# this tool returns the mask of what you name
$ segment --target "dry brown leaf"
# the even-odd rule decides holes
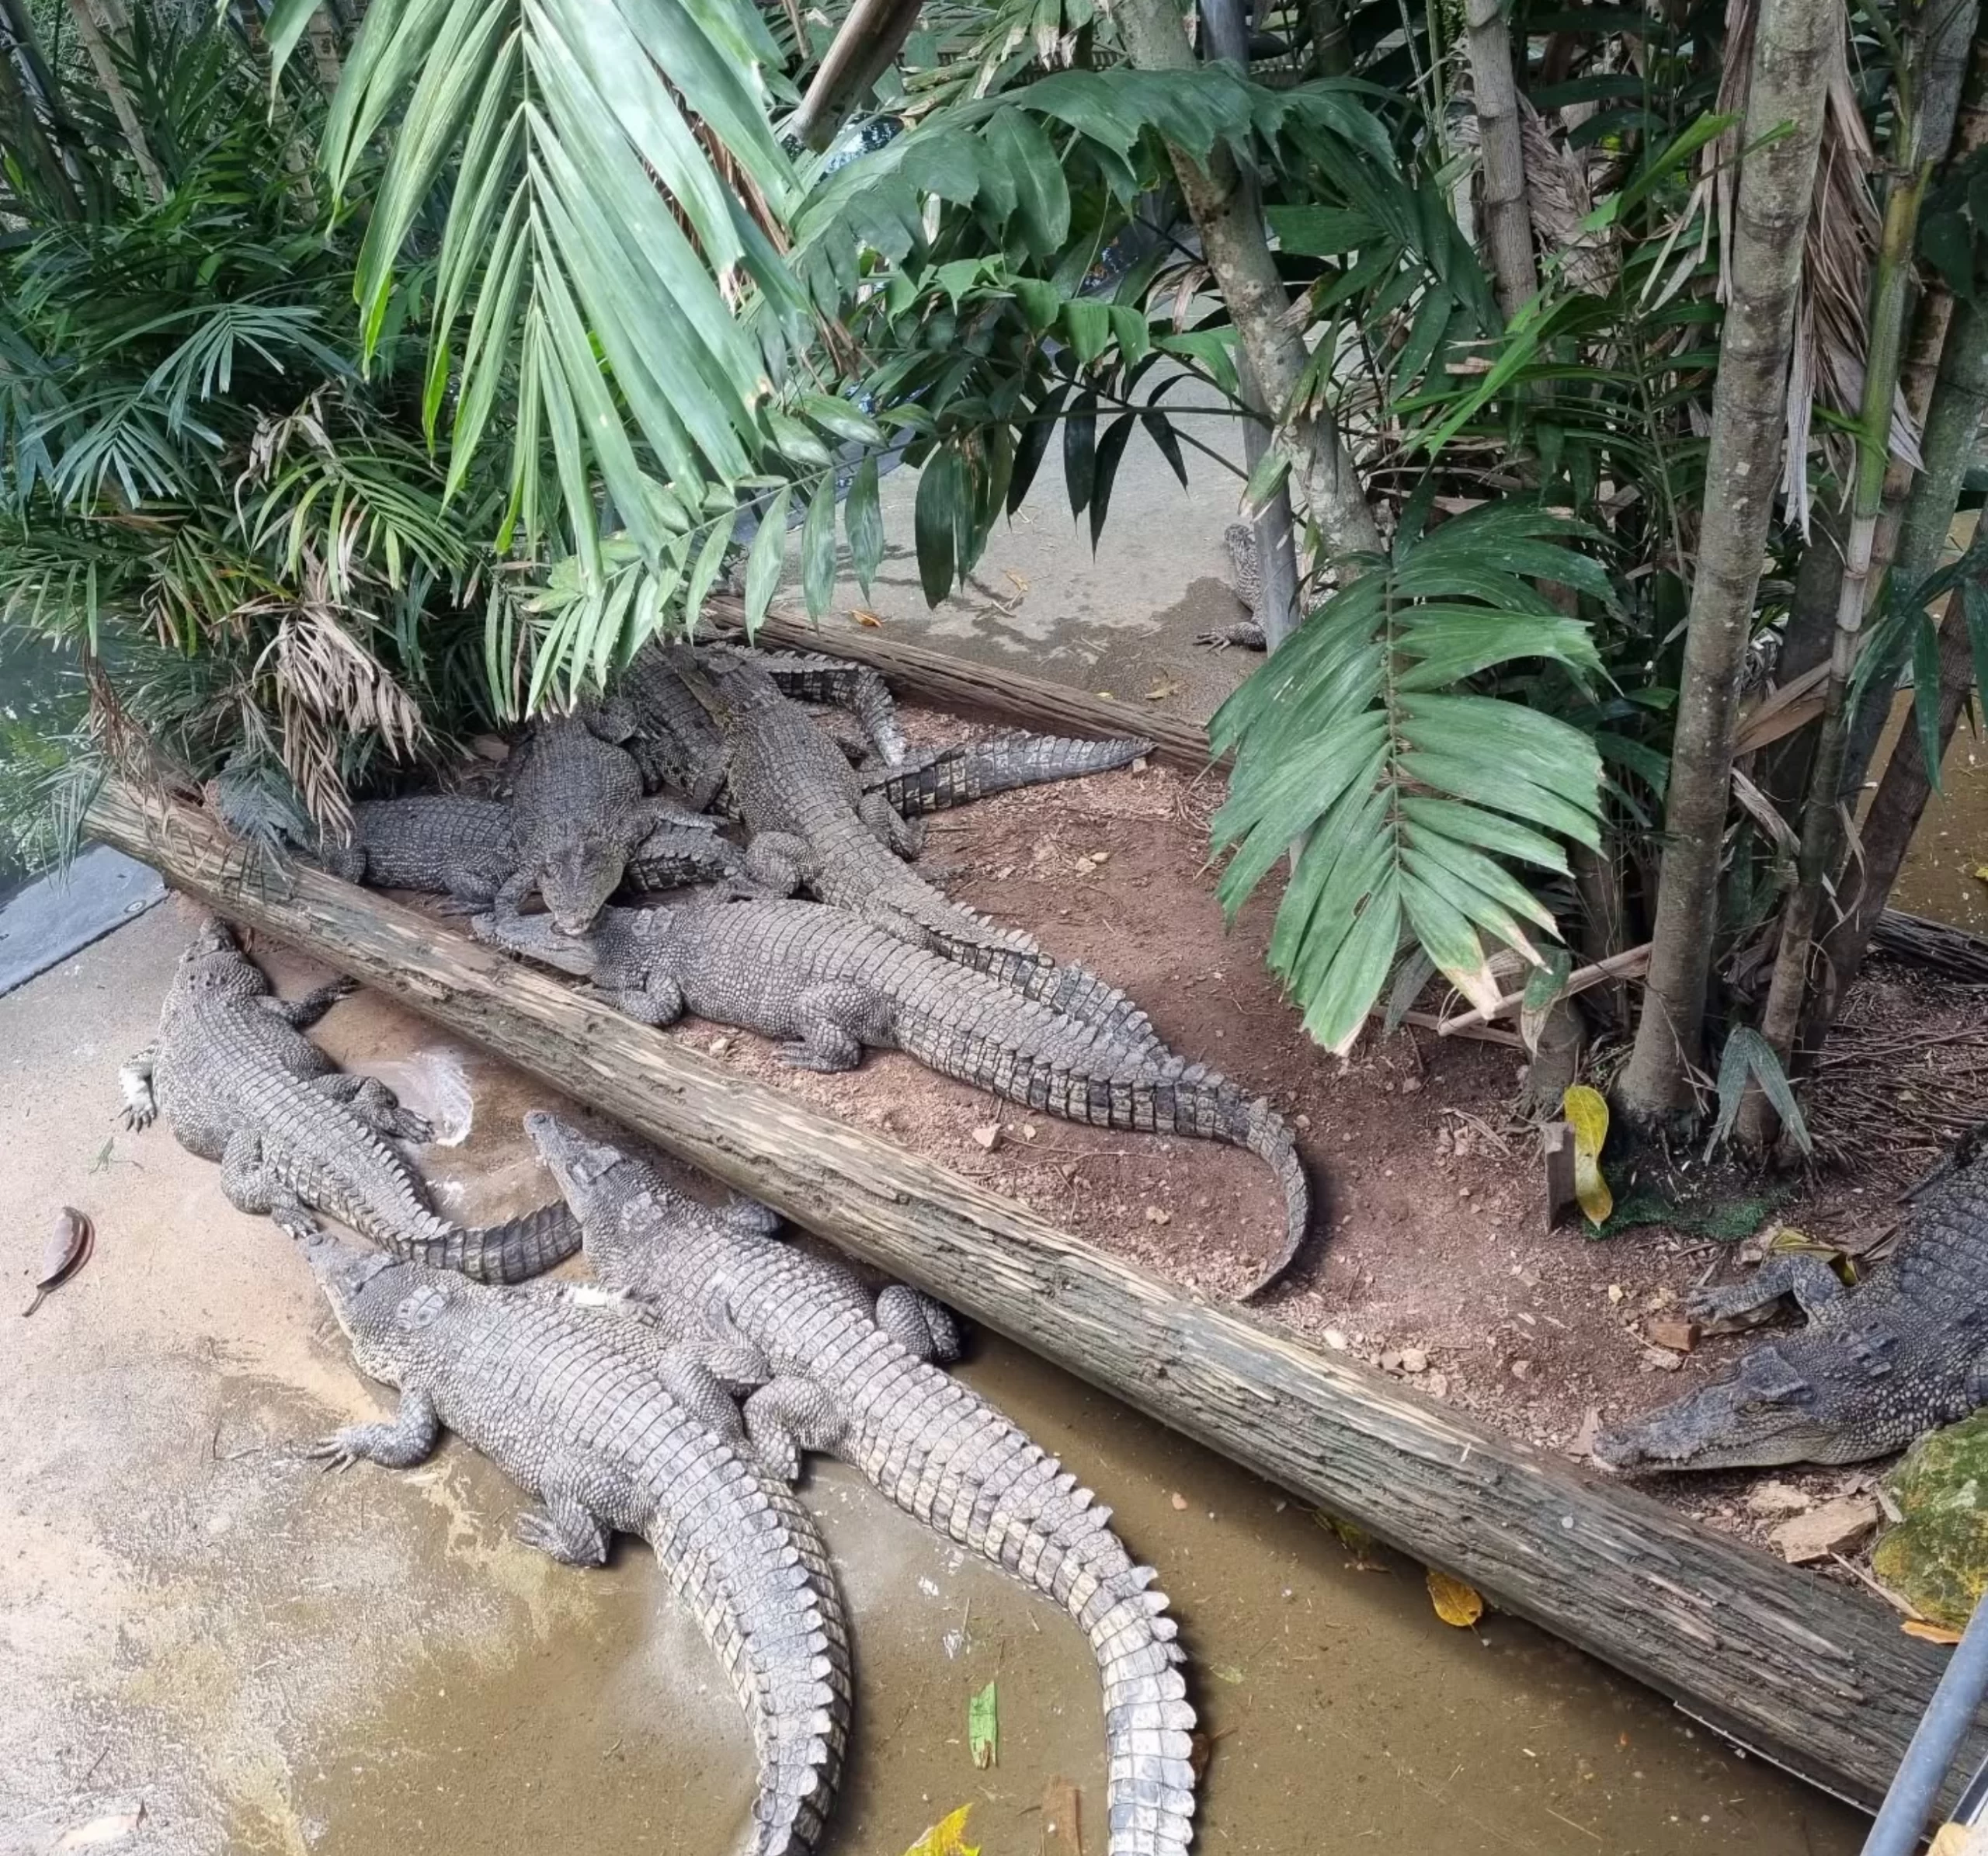
[[[1947,1646],[1957,1645],[1961,1640],[1961,1632],[1921,1619],[1906,1619],[1902,1621],[1901,1628],[1904,1634],[1930,1642]]]
[[[1163,677],[1145,693],[1145,700],[1152,702],[1164,700],[1180,693],[1183,686],[1177,679]]]
[[[1435,1612],[1443,1621],[1458,1628],[1474,1626],[1482,1617],[1486,1608],[1481,1595],[1474,1587],[1433,1567],[1427,1569],[1426,1582]]]
[[[31,1316],[42,1301],[78,1268],[90,1252],[94,1229],[86,1215],[71,1206],[60,1208],[45,1242],[33,1298],[22,1313]]]
[[[859,607],[851,609],[851,616],[858,625],[868,628],[882,628],[883,620],[877,613],[867,609]]]
[[[57,1851],[99,1847],[117,1840],[135,1832],[144,1821],[144,1812],[142,1802],[132,1809],[103,1814],[66,1831],[54,1846]]]
[[[1042,1800],[1041,1856],[1083,1856],[1081,1820],[1081,1795],[1078,1787],[1072,1781],[1059,1777],[1051,1778],[1046,1785]]]

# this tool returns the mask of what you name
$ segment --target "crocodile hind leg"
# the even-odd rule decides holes
[[[301,1031],[318,1022],[333,1006],[358,989],[358,982],[342,975],[294,1000],[285,1000],[272,995],[262,995],[259,1002],[262,1007],[293,1027]]]
[[[404,1392],[394,1419],[346,1427],[307,1447],[306,1455],[325,1462],[327,1468],[343,1468],[363,1459],[388,1468],[410,1468],[426,1459],[436,1447],[443,1426],[430,1395],[422,1392]]]
[[[377,1078],[336,1072],[312,1079],[308,1086],[315,1092],[349,1107],[367,1127],[386,1137],[424,1144],[434,1139],[434,1127],[427,1118],[401,1106],[394,1092]]]
[[[515,1525],[515,1535],[521,1542],[543,1552],[561,1564],[592,1568],[604,1564],[608,1555],[609,1534],[581,1499],[569,1490],[553,1486],[543,1491],[545,1505],[541,1511],[529,1511],[520,1516]]]
[[[888,1333],[916,1358],[929,1363],[948,1364],[961,1357],[961,1345],[958,1326],[950,1311],[933,1298],[905,1284],[892,1284],[878,1293],[876,1305],[876,1319]]]
[[[1846,1291],[1840,1279],[1821,1258],[1802,1253],[1792,1253],[1769,1258],[1744,1282],[1697,1291],[1688,1299],[1687,1310],[1695,1319],[1707,1319],[1733,1316],[1768,1306],[1783,1295],[1792,1291],[1806,1319],[1816,1321],[1841,1302]]]
[[[744,1423],[753,1451],[767,1474],[789,1483],[798,1479],[803,1451],[830,1451],[841,1442],[846,1423],[829,1390],[814,1380],[797,1374],[777,1377],[751,1395],[743,1406]]]
[[[770,832],[754,836],[745,854],[744,869],[746,877],[763,892],[776,897],[791,896],[814,874],[817,861],[807,839],[790,833]]]
[[[119,1070],[120,1088],[125,1105],[123,1118],[127,1127],[134,1131],[143,1131],[156,1117],[158,1104],[153,1083],[157,1060],[157,1047],[151,1045],[130,1058]]]
[[[221,1156],[222,1190],[235,1208],[251,1215],[267,1215],[294,1239],[313,1235],[320,1229],[303,1201],[283,1180],[264,1153],[262,1137],[245,1129],[230,1137]]]
[[[908,821],[891,808],[881,792],[867,792],[858,802],[858,812],[883,845],[905,859],[916,857],[924,846],[925,832],[923,820]]]
[[[725,1377],[735,1378],[739,1368],[757,1366],[749,1382],[756,1385],[766,1377],[763,1355],[753,1363],[742,1357],[722,1362],[733,1371],[724,1376],[707,1361],[713,1354],[723,1354],[718,1344],[689,1342],[673,1348],[657,1365],[657,1378],[670,1395],[708,1430],[728,1444],[745,1446],[748,1441],[745,1423],[735,1395],[723,1381]]]
[[[839,981],[809,985],[800,996],[791,1020],[798,1034],[778,1048],[782,1060],[794,1067],[828,1072],[850,1070],[858,1066],[864,1045],[888,1043],[891,1004],[880,989],[857,981]]]

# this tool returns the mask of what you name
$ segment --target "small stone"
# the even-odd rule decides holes
[[[1422,1388],[1431,1396],[1438,1400],[1447,1399],[1449,1389],[1447,1375],[1439,1371],[1432,1371],[1427,1375]]]
[[[1399,1349],[1385,1349],[1380,1353],[1378,1363],[1383,1371],[1394,1372],[1401,1369],[1402,1356]]]
[[[1187,1500],[1183,1494],[1176,1491],[1170,1495],[1170,1504],[1176,1511],[1185,1511],[1189,1505]]]
[[[1472,1190],[1468,1185],[1459,1187],[1458,1194],[1460,1199],[1467,1201],[1472,1197]]]
[[[1533,1369],[1533,1363],[1527,1358],[1514,1359],[1510,1364],[1510,1370],[1514,1378],[1523,1380],[1529,1377]]]
[[[1749,1513],[1761,1517],[1784,1517],[1809,1510],[1814,1505],[1812,1496],[1792,1484],[1771,1479],[1753,1489],[1746,1497],[1745,1506]]]
[[[1336,1328],[1327,1328],[1322,1336],[1326,1347],[1334,1351],[1346,1351],[1349,1343],[1346,1333]]]
[[[471,739],[471,750],[481,758],[492,763],[502,763],[508,759],[510,751],[509,745],[499,738],[487,734],[481,734]]]
[[[1198,1211],[1205,1211],[1211,1208],[1211,1201],[1208,1196],[1204,1194],[1196,1197],[1194,1202],[1194,1208]]]
[[[1145,1208],[1145,1215],[1148,1222],[1156,1226],[1164,1226],[1172,1222],[1172,1213],[1156,1206],[1149,1205]]]
[[[1298,1131],[1309,1131],[1312,1126],[1312,1121],[1308,1114],[1298,1113],[1293,1119],[1293,1124]]]
[[[1826,1559],[1832,1554],[1847,1552],[1858,1545],[1875,1528],[1880,1516],[1877,1502],[1868,1494],[1840,1498],[1791,1518],[1773,1530],[1769,1538],[1789,1563],[1802,1564]]]
[[[1585,1413],[1580,1424],[1566,1448],[1566,1455],[1577,1461],[1585,1461],[1591,1456],[1594,1442],[1600,1427],[1600,1414],[1598,1407],[1589,1407]]]
[[[1014,867],[1012,864],[1001,867],[996,873],[996,880],[1005,881],[1011,878],[1014,873]]]
[[[1626,1292],[1621,1284],[1611,1284],[1607,1288],[1607,1298],[1611,1305],[1620,1305],[1625,1298]]]
[[[1400,1085],[1401,1093],[1408,1094],[1420,1093],[1424,1086],[1420,1077],[1410,1076],[1402,1079]]]
[[[708,1048],[710,1054],[714,1056],[723,1056],[732,1048],[732,1040],[725,1037],[714,1037]]]
[[[1408,1347],[1402,1350],[1400,1358],[1402,1370],[1410,1375],[1419,1375],[1427,1371],[1430,1363],[1427,1351],[1418,1347]]]
[[[975,1127],[971,1131],[971,1138],[984,1149],[991,1152],[997,1149],[1002,1142],[1003,1128],[998,1122]]]
[[[1675,1371],[1681,1369],[1683,1357],[1679,1354],[1660,1347],[1646,1347],[1643,1352],[1642,1363],[1646,1368],[1666,1371]]]
[[[1038,1131],[1036,1124],[1030,1123],[1024,1123],[1021,1127],[1021,1132],[1025,1141],[1032,1142],[1037,1138]]]
[[[1143,756],[1135,758],[1131,763],[1129,770],[1135,773],[1142,773],[1148,770],[1149,762],[1148,757]]]
[[[1699,1335],[1696,1324],[1675,1316],[1653,1316],[1644,1322],[1644,1332],[1648,1340],[1654,1344],[1681,1353],[1691,1351]]]
[[[1100,849],[1093,850],[1088,853],[1090,860],[1094,865],[1101,864],[1108,861],[1110,855],[1109,850]]]

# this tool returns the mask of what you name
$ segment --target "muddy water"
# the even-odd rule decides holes
[[[298,1447],[334,1426],[388,1409],[393,1395],[361,1382],[287,1241],[221,1201],[213,1170],[155,1132],[106,1142],[110,1069],[144,1040],[186,923],[165,909],[0,1004],[0,1232],[35,1232],[50,1201],[85,1204],[100,1230],[92,1264],[30,1322],[0,1324],[9,1422],[0,1429],[0,1856],[34,1855],[143,1802],[134,1855],[398,1856],[412,1847],[498,1856],[576,1848],[729,1856],[745,1821],[752,1765],[743,1721],[715,1663],[638,1542],[598,1573],[557,1567],[511,1536],[523,1498],[500,1473],[454,1442],[418,1470],[321,1475]],[[982,1337],[963,1374],[1096,1488],[1173,1599],[1212,1753],[1196,1849],[1242,1856],[1368,1849],[1658,1856],[1849,1856],[1860,1820],[1771,1769],[1733,1757],[1652,1695],[1509,1618],[1455,1631],[1434,1618],[1418,1567],[1354,1550],[1273,1489],[1011,1348]],[[1079,1788],[1085,1849],[1102,1851],[1102,1736],[1096,1674],[1076,1626],[1044,1601],[898,1512],[845,1468],[824,1467],[806,1485],[843,1581],[857,1659],[857,1732],[825,1856],[898,1856],[938,1817],[966,1802],[986,1856],[1055,1856],[1041,1806],[1053,1778]],[[410,1098],[471,1097],[467,1138],[421,1156],[450,1208],[479,1220],[544,1199],[517,1117],[544,1093],[363,995],[337,1008],[318,1035],[342,1061],[398,1064]],[[999,1763],[976,1771],[967,1747],[968,1700],[991,1681],[998,1693]],[[289,992],[319,976],[273,961]]]
[[[1988,743],[1965,721],[1957,729],[1942,767],[1942,792],[1930,801],[1892,895],[1894,906],[1969,929],[1976,933],[1988,933],[1988,880],[1976,873],[1988,869]],[[1910,718],[1910,697],[1900,697],[1873,764],[1882,768],[1892,739]]]

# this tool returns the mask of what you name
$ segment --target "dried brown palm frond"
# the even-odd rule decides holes
[[[1828,472],[1847,482],[1853,462],[1854,440],[1832,426],[1816,435],[1816,408],[1850,421],[1860,415],[1868,340],[1867,310],[1881,222],[1869,183],[1876,158],[1849,74],[1850,22],[1844,0],[1819,0],[1841,15],[1841,31],[1836,36],[1816,179],[1806,235],[1788,399],[1783,488],[1790,514],[1807,534],[1811,505],[1809,450],[1818,442]],[[1729,256],[1742,145],[1738,123],[1708,146],[1701,157],[1705,182],[1712,189],[1720,238],[1718,298],[1726,301],[1730,290]],[[1757,0],[1729,0],[1722,78],[1715,109],[1743,119],[1749,96]],[[1894,407],[1889,447],[1894,459],[1916,470],[1920,464],[1918,429],[1901,392]]]
[[[1594,207],[1585,155],[1558,141],[1538,110],[1522,95],[1519,100],[1528,214],[1536,248],[1543,257],[1556,261],[1566,282],[1576,290],[1601,296],[1611,288],[1619,267],[1619,256],[1606,235],[1584,229],[1583,224]],[[1455,108],[1446,126],[1454,147],[1469,152],[1475,162],[1481,155],[1481,126],[1474,109]],[[1481,183],[1481,171],[1473,176],[1473,186]],[[1459,101],[1468,99],[1467,88],[1459,92]]]

